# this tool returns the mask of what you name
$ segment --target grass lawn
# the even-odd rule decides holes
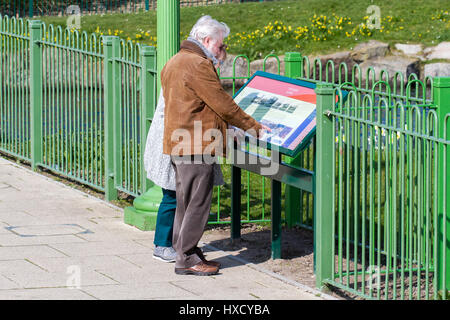
[[[391,43],[422,43],[426,45],[434,45],[442,41],[450,41],[450,21],[448,0],[429,0],[425,1],[413,0],[395,1],[343,0],[295,0],[248,3],[215,5],[203,7],[187,7],[181,9],[181,20],[180,31],[182,39],[186,38],[192,26],[201,15],[208,14],[230,26],[231,34],[227,40],[230,47],[229,52],[233,54],[246,54],[252,59],[263,57],[270,53],[283,54],[288,51],[299,51],[305,54],[327,53],[352,48],[359,42],[375,39]],[[112,14],[81,16],[81,29],[90,33],[95,32],[106,35],[117,35],[125,39],[156,46],[156,11],[127,14]],[[42,17],[43,21],[57,25],[65,26],[67,18],[61,17]],[[375,12],[367,12],[371,4],[378,6],[380,10],[379,21],[373,18]]]

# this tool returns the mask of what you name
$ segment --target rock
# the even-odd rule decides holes
[[[231,55],[229,54],[221,67],[220,66],[219,73],[220,77],[247,77],[249,70],[249,63],[247,59],[243,57],[237,58],[235,62],[236,55]],[[222,79],[221,82],[224,87],[229,87],[233,85],[233,79]],[[235,81],[235,85],[240,86],[245,83],[246,79],[238,79]],[[233,73],[233,62],[234,64],[234,76]]]
[[[404,54],[410,56],[417,56],[422,52],[423,48],[421,44],[395,44],[395,46],[396,50],[400,51]]]
[[[279,67],[278,66],[278,60],[274,57],[268,57],[264,65],[264,59],[254,60],[256,61],[251,62],[250,66],[250,70],[251,74],[255,73],[257,71],[263,71],[263,69],[265,69],[264,71],[270,73],[284,75],[285,64],[284,61],[284,55],[278,57],[280,62]]]
[[[351,57],[355,62],[360,63],[367,60],[386,56],[389,50],[389,44],[374,40],[370,40],[369,42],[362,43],[357,45],[353,50]]]
[[[433,63],[429,64],[424,65],[424,78],[429,76],[432,77],[450,77],[450,63]]]
[[[450,59],[450,42],[441,42],[441,43],[434,47],[432,49],[430,53],[427,57],[428,60],[437,59]]]
[[[434,47],[428,47],[423,50],[423,53],[427,55],[431,53],[436,47],[437,46],[432,46]]]
[[[385,69],[388,73],[389,78],[389,82],[391,83],[397,71],[403,74],[405,84],[410,74],[415,73],[419,79],[420,77],[420,70],[419,59],[415,58],[409,58],[397,56],[386,56],[386,57],[367,60],[360,64],[360,66],[362,73],[362,83],[365,85],[367,75],[367,71],[369,67],[373,67],[375,73],[375,77],[376,81],[380,80],[380,72]],[[383,80],[386,78],[383,76]]]
[[[229,77],[233,77],[233,62],[234,64],[234,77],[242,78],[244,79],[236,79],[234,83],[236,87],[241,87],[247,80],[247,79],[257,71],[263,71],[264,67],[264,59],[256,60],[250,63],[250,66],[248,66],[248,60],[244,57],[240,57],[236,59],[236,55],[228,55],[224,63],[220,68],[220,77],[228,78]],[[271,73],[278,74],[278,60],[273,57],[269,57],[265,63],[265,71]],[[233,84],[233,79],[222,79],[221,82],[224,87],[231,87]],[[279,56],[280,65],[279,70],[281,75],[285,74],[284,73],[284,56]]]
[[[328,72],[328,80],[332,81],[333,77],[332,76],[333,69],[330,67],[327,68],[327,61],[333,61],[334,65],[334,79],[337,83],[339,79],[339,68],[341,63],[345,63],[347,66],[347,79],[351,79],[352,68],[355,63],[351,56],[351,51],[343,51],[335,53],[321,56],[312,56],[308,57],[310,64],[310,78],[316,77],[318,80],[319,76],[319,72],[318,67],[315,63],[316,59],[319,59],[321,62],[322,81],[327,79],[326,73]],[[345,74],[341,75],[343,82],[345,78]]]

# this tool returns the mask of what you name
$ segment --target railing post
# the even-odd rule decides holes
[[[148,46],[141,47],[140,56],[141,71],[140,76],[140,142],[141,146],[140,153],[140,172],[141,186],[140,190],[142,194],[134,199],[133,203],[133,207],[127,207],[124,211],[124,223],[132,225],[142,230],[155,230],[157,217],[157,213],[162,197],[162,192],[161,188],[153,183],[152,181],[148,180],[144,165],[144,155],[147,137],[151,122],[153,118],[154,110],[156,106],[156,83],[157,79],[156,62],[156,51],[154,47]]]
[[[111,60],[112,75],[112,86],[110,90],[112,96],[107,98],[112,100],[112,108],[111,106],[113,122],[112,126],[113,134],[112,138],[113,142],[113,159],[109,159],[114,162],[113,170],[114,176],[114,186],[121,185],[123,180],[122,169],[123,164],[122,125],[122,118],[121,114],[123,79],[121,72],[122,72],[120,63]],[[121,58],[120,47],[120,37],[112,37],[112,58]],[[115,196],[114,191],[113,190],[113,195]]]
[[[284,59],[285,63],[285,76],[293,78],[297,78],[302,76],[302,57],[301,53],[297,52],[287,52]]]
[[[117,177],[115,170],[115,158],[118,156],[114,147],[114,138],[117,131],[115,131],[115,119],[118,115],[114,107],[114,86],[115,82],[113,76],[113,67],[115,62],[112,60],[120,55],[119,37],[107,36],[103,39],[104,50],[105,54],[104,67],[104,126],[105,142],[104,146],[105,176],[105,199],[109,201],[117,199],[116,181]]]
[[[155,94],[159,97],[160,85],[160,73],[164,65],[172,56],[178,52],[179,48],[180,4],[180,0],[157,0],[157,44],[158,49],[157,60],[157,73],[151,75],[156,76],[156,90]],[[157,211],[162,198],[162,192],[160,186],[154,185],[133,201],[133,207],[126,207],[124,213],[124,219],[127,224],[133,225],[142,230],[154,230],[156,225]],[[148,132],[149,124],[148,121],[145,125],[146,130],[145,135],[141,130],[142,138],[141,144],[145,145],[145,140]],[[146,174],[143,170],[140,174],[145,175],[142,179],[146,179]],[[151,182],[147,181],[144,184],[151,186]],[[152,115],[148,113],[145,122]],[[149,67],[146,72],[150,69],[154,71],[154,67]],[[143,154],[143,150],[141,150],[141,157]],[[147,63],[152,63],[149,59]],[[151,81],[150,77],[147,81]],[[151,83],[147,82],[148,86]]]
[[[285,214],[287,226],[290,228],[297,224],[301,224],[301,209],[302,193],[303,193],[300,189],[290,186],[286,186],[285,193]],[[302,64],[302,55],[298,52],[287,52],[284,59],[285,63],[285,76],[292,78],[297,78],[301,76]],[[286,157],[285,161],[290,164],[300,166],[302,162],[302,156],[301,154],[294,158]]]
[[[326,115],[326,111],[333,110],[334,102],[334,90],[331,84],[325,83],[318,83],[315,91],[317,96],[316,105],[317,116],[316,131],[316,150],[317,154],[315,158],[316,163],[315,204],[316,213],[314,227],[314,232],[316,271],[316,287],[323,288],[324,284],[324,280],[332,278],[332,267],[334,260],[332,247],[334,242],[332,224],[333,226],[333,194],[334,178],[332,174],[334,164],[331,160],[333,157],[333,150],[334,136],[332,120]]]
[[[147,179],[144,166],[144,150],[145,143],[152,119],[153,119],[154,109],[156,106],[156,84],[157,73],[156,70],[156,52],[155,47],[145,46],[141,48],[140,56],[141,66],[142,66],[140,78],[141,105],[140,108],[140,130],[141,144],[140,161],[141,183],[141,190],[143,193],[154,185],[151,181]]]
[[[441,294],[443,299],[448,299],[448,292],[450,289],[450,200],[450,146],[443,143],[439,143],[439,155],[437,175],[438,175],[438,201],[437,226],[438,230],[437,249],[436,276],[437,276],[436,283],[438,292]],[[439,138],[446,140],[450,139],[450,119],[445,117],[450,114],[450,78],[438,77],[433,79],[433,94],[434,102],[437,106]]]
[[[180,41],[180,0],[157,0],[157,49],[158,47],[157,64],[158,76],[157,93],[159,94],[161,85],[160,74],[162,69],[168,60],[179,51]]]
[[[42,89],[42,62],[41,37],[42,23],[38,20],[32,20],[29,25],[30,35],[30,91],[31,139],[31,166],[33,170],[36,170],[38,164],[42,164]]]

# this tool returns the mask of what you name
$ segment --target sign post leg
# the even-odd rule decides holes
[[[272,254],[271,252],[272,259],[277,259],[281,258],[281,213],[281,182],[272,179],[271,186],[271,205],[272,209],[271,236],[271,244]]]
[[[282,202],[281,182],[274,179],[272,179],[271,186],[271,206],[272,210],[271,223],[271,247],[272,251],[271,253],[272,259],[277,259],[281,258],[281,234],[282,230],[281,215],[281,200]],[[281,155],[279,152],[272,150],[272,161],[276,162],[281,163]]]
[[[241,169],[235,166],[232,166],[231,187],[231,240],[233,241],[241,238],[241,234],[240,226],[241,224]]]

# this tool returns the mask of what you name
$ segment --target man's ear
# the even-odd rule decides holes
[[[208,47],[211,40],[212,39],[208,36],[204,38],[202,42],[202,44],[206,47]]]

